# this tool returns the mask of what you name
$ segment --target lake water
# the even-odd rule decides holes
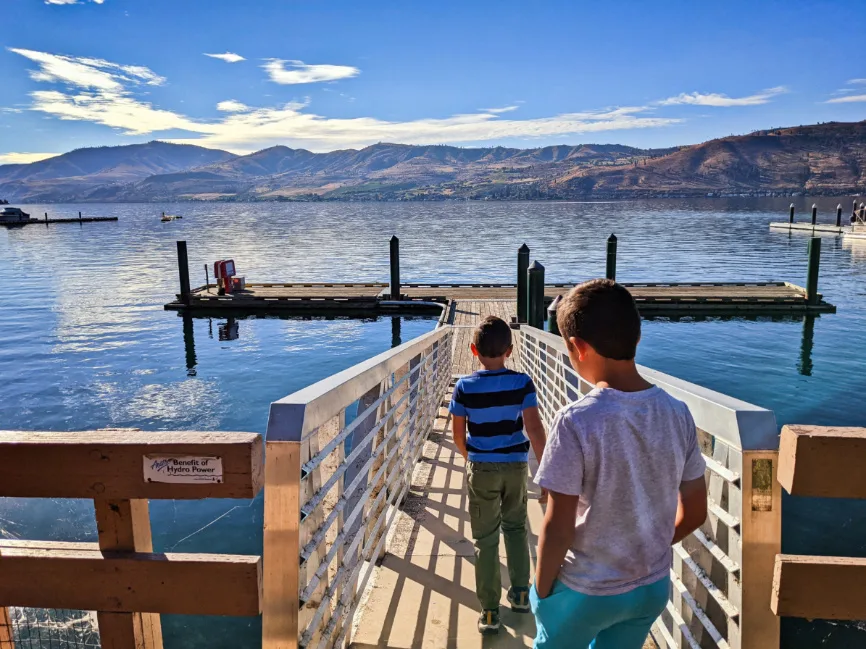
[[[149,430],[265,430],[269,403],[306,385],[433,328],[435,319],[226,319],[194,319],[185,332],[183,319],[161,307],[177,293],[176,239],[188,240],[193,285],[204,283],[203,264],[233,257],[240,273],[252,281],[387,281],[389,236],[400,236],[403,281],[514,281],[516,249],[525,241],[547,270],[547,281],[577,281],[604,274],[606,237],[614,231],[619,238],[618,278],[623,281],[782,280],[805,285],[807,235],[768,231],[767,223],[786,218],[789,199],[712,199],[604,203],[277,204],[56,205],[24,207],[35,216],[117,215],[119,223],[61,224],[0,231],[0,258],[4,263],[5,286],[0,291],[0,377],[5,395],[0,404],[0,429],[56,430],[133,427]],[[866,420],[866,246],[824,238],[820,290],[839,312],[812,320],[654,320],[646,322],[638,360],[645,365],[774,410],[779,423],[863,425]],[[151,502],[156,551],[261,553],[262,496],[254,501]],[[785,498],[783,505],[783,551],[793,553],[866,556],[866,504]],[[93,540],[96,534],[90,502],[0,500],[0,535],[32,539]],[[203,620],[165,616],[166,647],[237,648],[257,643],[258,621],[214,618]],[[863,625],[784,620],[783,648],[866,646]],[[822,221],[834,221],[836,198],[818,199]],[[162,211],[184,215],[181,221],[160,223]],[[804,220],[811,200],[797,200],[798,212]]]

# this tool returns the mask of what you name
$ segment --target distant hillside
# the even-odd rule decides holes
[[[228,152],[189,145],[179,145],[160,142],[151,142],[146,144],[78,149],[62,155],[29,164],[0,165],[0,197],[13,201],[40,201],[55,202],[67,200],[87,200],[91,191],[100,187],[104,191],[112,186],[132,184],[155,174],[183,171],[228,160],[237,156]]]
[[[196,147],[154,142],[144,145],[79,150],[34,164],[0,166],[0,197],[17,202],[33,201],[306,200],[386,200],[623,198],[744,194],[840,194],[866,191],[866,123],[833,123],[770,130],[723,138],[697,145],[649,151],[621,145],[565,145],[528,149],[378,144],[361,149],[319,153],[279,146],[242,156]]]

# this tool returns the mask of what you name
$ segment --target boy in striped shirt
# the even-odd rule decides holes
[[[455,444],[467,463],[470,520],[476,551],[476,591],[483,611],[477,627],[482,634],[496,634],[500,628],[499,611],[501,584],[499,553],[500,526],[504,537],[511,585],[506,598],[514,612],[529,613],[530,559],[527,534],[527,501],[528,453],[531,446],[537,459],[542,457],[545,445],[545,435],[538,411],[535,387],[529,376],[506,368],[505,364],[513,349],[511,329],[502,319],[490,316],[481,323],[474,333],[471,349],[484,369],[462,378],[457,383],[450,406]]]

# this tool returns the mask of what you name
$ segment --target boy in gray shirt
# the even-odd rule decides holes
[[[628,290],[610,280],[595,280],[576,286],[559,305],[557,319],[573,368],[596,387],[581,400],[564,407],[555,417],[536,477],[537,484],[549,491],[549,502],[539,539],[536,579],[530,597],[537,624],[536,649],[641,649],[655,619],[662,613],[668,599],[672,546],[700,526],[706,518],[707,504],[704,461],[698,446],[695,425],[686,405],[644,380],[638,372],[634,360],[642,322]]]

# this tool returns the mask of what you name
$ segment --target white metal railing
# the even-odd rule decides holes
[[[653,638],[662,649],[674,647],[736,649],[776,649],[779,645],[779,625],[769,606],[775,554],[780,551],[781,495],[775,479],[779,438],[774,414],[770,411],[641,366],[643,376],[689,406],[697,426],[708,469],[709,517],[701,529],[674,547],[670,598],[666,610],[653,627]],[[586,394],[593,387],[572,369],[562,338],[524,325],[515,336],[517,368],[531,376],[536,386],[541,416],[547,426],[560,408]]]
[[[322,649],[347,646],[355,610],[376,562],[383,552],[386,534],[398,514],[394,505],[402,501],[409,487],[413,468],[436,417],[451,378],[452,328],[446,325],[271,404],[267,435],[264,557],[263,648],[300,647]]]

